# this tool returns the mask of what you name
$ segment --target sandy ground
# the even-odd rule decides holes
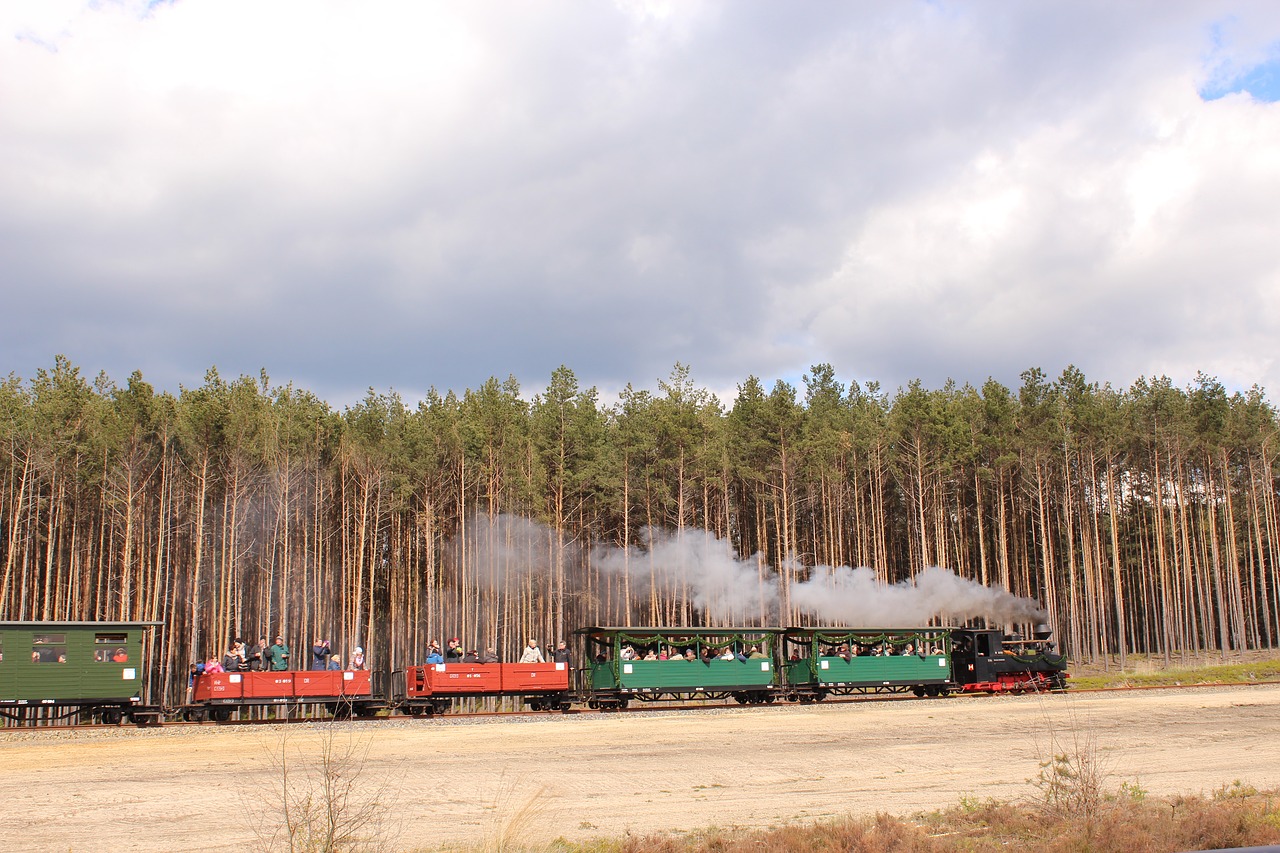
[[[1152,794],[1205,793],[1239,779],[1260,788],[1280,788],[1280,685],[1036,697],[988,697],[887,701],[704,711],[691,714],[551,715],[500,720],[410,720],[258,727],[193,727],[150,730],[0,732],[0,845],[7,850],[70,851],[171,851],[262,848],[260,835],[280,823],[280,755],[291,756],[295,791],[329,736],[336,751],[364,755],[351,768],[358,794],[384,785],[395,799],[386,831],[397,834],[396,849],[423,849],[456,842],[490,843],[503,834],[525,842],[719,826],[756,826],[878,811],[905,814],[953,805],[962,797],[1029,798],[1040,761],[1054,749],[1051,741],[1091,743],[1109,771],[1108,788],[1135,781]]]

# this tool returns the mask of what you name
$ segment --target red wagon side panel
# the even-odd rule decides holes
[[[569,665],[564,663],[524,664],[501,664],[502,676],[502,690],[507,693],[521,693],[525,694],[568,691],[569,685]]]
[[[340,673],[342,677],[342,690],[340,695],[347,697],[372,697],[371,673],[365,669],[361,671],[344,671]]]
[[[342,689],[342,671],[308,671],[295,673],[293,681],[294,696],[299,698],[340,696]]]
[[[366,697],[371,695],[370,673],[366,671],[308,671],[295,673],[293,682],[294,696],[298,698],[331,697]]]
[[[293,698],[294,672],[249,672],[241,674],[244,680],[244,698]]]
[[[243,679],[244,673],[210,673],[199,675],[195,681],[193,699],[197,702],[202,702],[240,699],[243,694]]]
[[[411,697],[496,694],[502,691],[501,666],[493,664],[468,664],[452,663],[412,667],[407,672],[407,685],[406,696]]]

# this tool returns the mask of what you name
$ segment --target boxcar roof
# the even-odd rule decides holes
[[[166,623],[159,621],[77,621],[73,620],[59,621],[18,621],[0,620],[0,628],[49,628],[54,627],[77,628],[89,628],[150,627],[161,626]]]

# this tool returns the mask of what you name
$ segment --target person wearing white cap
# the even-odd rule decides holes
[[[354,652],[350,662],[352,670],[365,670],[365,656],[362,647],[357,646],[354,650]]]

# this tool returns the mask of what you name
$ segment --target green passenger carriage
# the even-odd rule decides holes
[[[786,628],[783,639],[787,659],[784,663],[788,698],[803,702],[819,701],[828,695],[911,692],[918,696],[941,696],[953,689],[951,659],[952,651],[951,630],[942,628],[856,629],[855,628]]]
[[[144,633],[161,622],[38,622],[0,621],[0,716],[18,721],[39,716],[54,719],[97,714],[106,722],[118,722],[123,718],[140,718],[157,713],[143,706],[147,672],[143,659]]]
[[[590,708],[623,708],[630,700],[663,701],[686,699],[734,699],[742,704],[771,702],[779,689],[778,656],[781,628],[715,628],[593,627],[576,630],[584,665],[579,671],[579,687]]]

